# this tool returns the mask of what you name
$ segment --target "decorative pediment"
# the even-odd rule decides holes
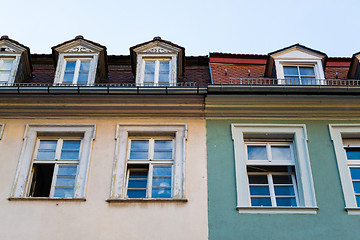
[[[3,52],[16,52],[16,50],[12,48],[5,46],[0,46],[0,51]]]
[[[105,47],[91,41],[84,39],[83,36],[76,36],[75,39],[65,42],[56,46],[51,49],[57,53],[100,53],[100,52],[105,50],[106,48]]]
[[[277,59],[322,59],[326,57],[326,54],[320,52],[316,50],[314,50],[298,44],[291,46],[269,54],[272,58]]]
[[[169,50],[161,47],[154,47],[149,49],[145,52],[148,53],[169,53],[173,52]]]
[[[22,53],[27,50],[25,49],[27,48],[22,47],[20,44],[18,45],[13,42],[13,40],[9,40],[8,38],[2,38],[4,39],[0,39],[0,52],[5,53],[3,52],[14,53]]]
[[[78,46],[73,48],[72,48],[65,51],[63,52],[70,53],[74,52],[77,53],[91,53],[96,52],[86,47],[82,46]]]

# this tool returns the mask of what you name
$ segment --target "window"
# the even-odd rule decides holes
[[[345,207],[349,214],[360,214],[360,124],[330,124],[329,128],[335,151],[344,197],[345,202],[346,206]]]
[[[117,148],[115,158],[113,174],[113,179],[110,198],[108,201],[127,200],[148,200],[152,199],[157,200],[184,200],[184,178],[185,154],[186,124],[119,124],[117,128]]]
[[[62,79],[61,84],[64,85],[88,85],[90,78],[90,73],[89,75],[92,60],[91,58],[77,59],[72,58],[68,58],[64,60],[63,72],[61,78]]]
[[[23,148],[21,153],[12,191],[9,199],[25,198],[42,199],[54,198],[83,199],[85,196],[85,192],[87,175],[90,159],[90,152],[95,133],[95,124],[28,124],[25,131]]]
[[[315,79],[315,72],[313,67],[297,66],[285,66],[283,67],[284,73],[285,83],[288,85],[312,85],[316,84]]]
[[[10,82],[10,80],[12,73],[14,59],[12,58],[0,58],[0,85],[2,85],[6,84]]]
[[[169,86],[172,84],[170,80],[171,78],[170,74],[171,72],[170,65],[171,67],[171,60],[169,59],[147,59],[143,59],[144,72],[141,83],[141,85],[146,86]]]
[[[173,158],[174,154],[173,149],[174,144],[173,139],[165,138],[142,138],[138,139],[129,139],[129,150],[127,164],[127,198],[172,198],[172,180]]]
[[[68,197],[72,198],[74,193],[74,189],[77,172],[77,169],[79,162],[81,139],[69,139],[65,138],[53,139],[49,138],[47,139],[38,139],[33,161],[30,188],[28,196],[31,197]]]
[[[315,214],[317,210],[313,183],[311,174],[310,163],[306,144],[307,144],[306,130],[304,125],[249,124],[232,124],[232,134],[234,142],[235,159],[237,192],[237,208],[240,213],[286,213]]]

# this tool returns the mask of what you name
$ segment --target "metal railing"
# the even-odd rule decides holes
[[[360,80],[350,79],[302,79],[296,78],[292,79],[262,78],[228,78],[230,79],[229,84],[238,85],[278,85],[301,86],[315,86],[319,85],[336,86],[360,86]]]
[[[170,88],[175,87],[173,88],[180,87],[197,87],[197,83],[195,82],[177,82],[176,85],[163,84],[147,83],[143,85],[139,85],[135,83],[126,83],[128,82],[120,83],[111,83],[89,84],[65,84],[59,83],[55,84],[49,83],[11,83],[13,84],[5,83],[1,83],[0,81],[0,87],[126,87],[132,87],[157,88],[165,87]]]

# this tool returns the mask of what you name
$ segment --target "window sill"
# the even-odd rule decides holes
[[[11,197],[7,199],[10,201],[86,201],[86,199],[84,198],[59,198],[41,197],[29,197],[15,198],[11,198]]]
[[[345,209],[348,213],[348,215],[360,215],[360,208],[356,207],[346,207]]]
[[[186,202],[189,200],[185,198],[176,199],[170,198],[131,198],[133,199],[126,198],[128,199],[120,198],[110,198],[105,200],[107,201],[105,202]]]
[[[238,212],[242,214],[317,214],[318,208],[319,207],[237,207]]]

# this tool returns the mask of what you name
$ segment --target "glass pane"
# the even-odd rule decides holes
[[[276,184],[292,184],[292,177],[289,175],[273,175],[273,183]]]
[[[147,140],[132,140],[131,143],[131,149],[148,149],[149,143],[149,141]]]
[[[146,189],[147,187],[147,179],[130,179],[128,183],[128,188],[141,188]]]
[[[154,72],[146,72],[144,76],[144,85],[147,86],[151,85],[151,87],[154,83]]]
[[[127,193],[127,197],[130,198],[146,198],[146,189],[128,189]]]
[[[130,170],[130,175],[129,177],[130,179],[137,178],[147,179],[148,171],[146,170]]]
[[[76,175],[77,167],[77,165],[60,165],[58,171],[57,175]]]
[[[155,61],[145,61],[145,71],[149,71],[154,72],[155,70]]]
[[[3,64],[2,65],[1,70],[9,70],[9,72],[12,68],[13,64],[13,60],[3,60]]]
[[[169,84],[169,73],[167,72],[160,72],[159,75],[159,85],[162,86],[168,86]]]
[[[250,175],[248,176],[249,180],[249,184],[268,184],[268,180],[266,175]]]
[[[56,149],[57,144],[57,140],[40,140],[39,149]]]
[[[250,195],[270,195],[269,188],[270,187],[260,186],[250,186]]]
[[[74,187],[75,183],[75,176],[59,176],[57,177],[56,186],[70,187]]]
[[[274,187],[275,189],[275,195],[278,196],[293,196],[295,195],[293,186],[276,186]]]
[[[75,72],[65,72],[63,82],[63,84],[71,84],[73,83],[74,73]]]
[[[296,199],[294,198],[276,198],[277,207],[278,206],[297,206],[296,201]]]
[[[9,80],[10,72],[8,71],[1,71],[0,74],[0,81],[8,81]]]
[[[59,159],[72,160],[77,160],[79,157],[79,150],[62,150],[61,154],[61,158]]]
[[[360,207],[360,196],[356,196],[357,207]]]
[[[51,160],[55,159],[55,150],[40,150],[39,148],[38,152],[37,159],[42,160]]]
[[[172,150],[155,150],[154,153],[154,159],[172,159]]]
[[[80,67],[80,71],[89,71],[90,67],[90,61],[81,61]]]
[[[160,71],[165,71],[169,72],[169,68],[170,64],[169,66],[169,61],[160,61],[159,70]]]
[[[64,140],[63,143],[62,149],[80,149],[80,146],[81,140]]]
[[[273,146],[271,147],[272,155],[272,159],[275,160],[291,160],[290,146]]]
[[[360,168],[350,168],[351,178],[354,180],[360,180]]]
[[[248,159],[251,160],[267,160],[267,157],[266,146],[249,146],[247,147],[248,155]]]
[[[78,81],[77,80],[77,85],[87,85],[88,81],[88,77],[89,73],[87,72],[79,72]]]
[[[131,150],[130,155],[130,159],[148,159],[148,150]]]
[[[360,193],[360,182],[353,182],[353,185],[354,191],[356,194]]]
[[[271,199],[269,198],[251,198],[251,205],[254,206],[271,206]]]
[[[74,71],[75,70],[76,62],[77,61],[67,61],[66,63],[66,67],[65,71]]]
[[[283,68],[284,72],[284,75],[299,75],[298,72],[298,71],[297,67],[284,66]]]
[[[171,189],[154,188],[152,191],[152,198],[171,198]]]
[[[153,175],[172,175],[172,167],[170,166],[154,166],[153,169]]]
[[[360,148],[348,148],[344,149],[346,150],[347,159],[350,160],[360,160]]]
[[[155,140],[155,149],[172,149],[172,141],[170,140]]]
[[[153,177],[153,187],[171,187],[171,176],[169,177]]]
[[[74,189],[72,188],[56,188],[58,187],[55,188],[54,197],[58,197],[69,198],[73,197]]]
[[[300,75],[303,76],[315,76],[314,69],[313,67],[299,67],[300,69]]]

